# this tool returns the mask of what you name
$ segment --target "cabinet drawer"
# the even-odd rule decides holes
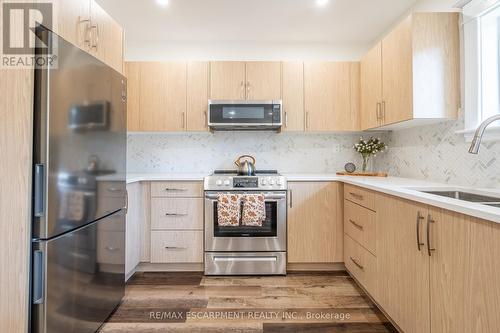
[[[350,201],[358,204],[362,206],[371,210],[375,211],[375,197],[374,193],[368,190],[358,187],[346,184],[344,186],[344,198]]]
[[[373,297],[377,297],[377,292],[376,288],[377,284],[377,267],[376,258],[348,235],[345,233],[344,244],[344,254],[345,266],[349,271],[363,286]]]
[[[106,264],[125,265],[125,231],[99,231],[97,239],[97,261],[102,264]]]
[[[151,228],[157,230],[173,229],[196,230],[203,230],[203,198],[151,198]]]
[[[123,197],[123,199],[126,195],[126,184],[124,181],[118,182],[113,182],[109,181],[111,182],[99,182],[98,185],[98,198],[105,197]]]
[[[125,232],[126,228],[126,219],[125,212],[121,212],[115,213],[115,214],[107,218],[103,223],[99,223],[97,224],[98,228],[98,231],[104,231],[102,230],[112,231],[116,231]]]
[[[344,231],[352,238],[374,255],[376,255],[376,213],[368,209],[344,199]]]
[[[151,263],[203,263],[203,231],[151,231]]]
[[[154,197],[203,197],[203,182],[185,182],[173,181],[171,182],[151,182],[151,196]]]

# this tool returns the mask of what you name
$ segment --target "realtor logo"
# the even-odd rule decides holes
[[[45,31],[46,35],[43,42],[40,38],[40,26],[52,31],[54,19],[53,16],[53,4],[49,2],[45,3],[21,2],[8,2],[2,1],[2,57],[1,66],[4,68],[39,68],[49,66],[53,66],[54,62],[57,58],[54,53],[56,45],[49,41],[49,37],[54,35]]]

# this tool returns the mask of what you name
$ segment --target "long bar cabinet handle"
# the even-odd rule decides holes
[[[436,249],[432,247],[431,248],[430,235],[430,228],[431,224],[434,224],[435,222],[432,218],[430,214],[428,214],[427,221],[427,243],[428,255],[431,256],[432,254]]]
[[[417,213],[416,226],[416,233],[417,245],[418,251],[421,251],[421,246],[425,245],[421,242],[420,237],[420,221],[424,219],[424,215],[423,217],[420,212]]]

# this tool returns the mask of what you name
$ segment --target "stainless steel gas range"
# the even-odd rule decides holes
[[[223,171],[217,171],[204,179],[205,199],[205,275],[286,275],[287,213],[287,183],[286,178],[271,170],[265,171],[257,171],[254,176],[238,176],[236,171]],[[261,226],[219,226],[218,221],[218,197],[220,193],[227,194],[237,194],[254,193],[263,194],[265,201],[266,219]]]

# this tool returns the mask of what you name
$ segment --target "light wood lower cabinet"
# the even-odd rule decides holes
[[[376,233],[376,213],[373,211],[352,202],[346,199],[344,202],[344,232],[363,247],[374,255],[376,255],[376,248],[377,244]]]
[[[187,230],[185,229],[203,230],[204,203],[203,198],[151,198],[151,227],[153,230],[170,229],[168,230],[177,229]]]
[[[378,271],[379,276],[378,283],[379,296],[377,300],[382,307],[405,333],[424,333],[430,331],[429,258],[425,250],[426,242],[424,241],[425,221],[428,209],[426,205],[419,204],[378,194],[376,198],[377,220],[377,249]],[[417,245],[417,224],[422,245],[418,250]]]
[[[203,183],[196,181],[187,182],[181,181],[167,181],[165,182],[160,181],[156,182],[151,182],[151,197],[178,197],[191,198],[189,197],[199,198],[203,197]]]
[[[150,262],[154,264],[190,264],[203,262],[204,209],[203,194],[203,183],[199,181],[160,181],[151,183],[150,210]]]
[[[435,208],[430,208],[430,217],[434,222],[430,224],[430,246],[436,250],[431,252],[430,261],[430,294],[431,332],[462,333],[476,332],[487,333],[500,332],[500,224],[490,222]]]
[[[491,333],[500,331],[500,242],[500,224],[486,221],[403,199],[379,193],[374,193],[374,208],[376,212],[376,257],[371,254],[362,243],[365,241],[358,231],[349,227],[346,221],[345,256],[345,264],[350,273],[360,282],[397,326],[405,333],[423,333],[427,332],[456,333],[482,332]],[[346,213],[345,218],[362,215],[366,208],[362,207],[347,200],[349,192],[358,193],[366,190],[352,186],[345,194]],[[374,258],[376,263],[376,271],[372,265]]]
[[[140,182],[127,184],[128,200],[128,207],[126,219],[126,226],[125,259],[125,271],[126,277],[130,277],[141,260],[141,228],[146,221],[144,217],[143,186]]]
[[[203,231],[182,231],[177,230],[173,231],[152,231],[151,236],[151,263],[199,263],[203,262],[203,239],[204,235]]]
[[[335,182],[289,182],[288,235],[288,245],[287,250],[289,263],[335,263],[343,261],[343,232],[342,209],[342,184]]]
[[[347,234],[345,234],[344,241],[344,259],[345,265],[348,270],[367,291],[374,297],[378,297],[378,287],[377,258],[363,247],[356,241]]]

